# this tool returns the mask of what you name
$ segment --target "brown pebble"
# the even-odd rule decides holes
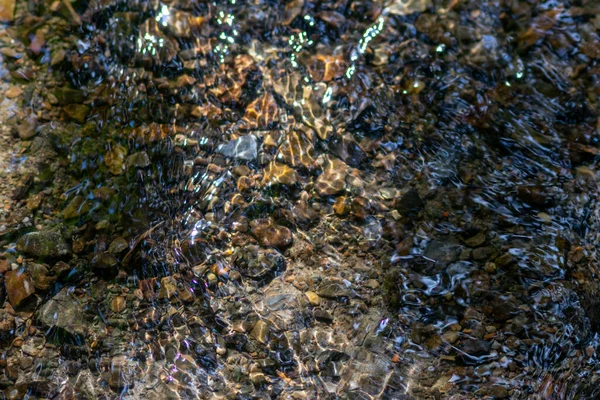
[[[111,303],[110,307],[113,312],[118,313],[122,311],[126,308],[126,302],[124,297],[122,296],[116,296],[111,302]]]
[[[13,99],[18,97],[22,95],[23,91],[23,90],[16,86],[12,86],[12,87],[8,89],[5,93],[5,96],[10,99]]]
[[[320,298],[316,293],[311,291],[307,291],[306,293],[305,291],[305,296],[306,296],[310,304],[314,306],[318,306],[320,303]]]

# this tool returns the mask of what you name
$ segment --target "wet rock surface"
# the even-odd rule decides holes
[[[216,398],[347,399],[598,398],[598,241],[597,162],[599,150],[598,78],[600,10],[595,2],[355,1],[215,2],[1,1],[0,28],[0,386],[6,398]]]
[[[81,301],[69,289],[65,288],[53,297],[40,308],[38,316],[39,321],[47,327],[56,330],[62,330],[76,339],[79,336],[83,336],[87,331],[87,324],[84,317],[84,308]]]
[[[68,256],[71,251],[68,245],[60,233],[49,231],[44,231],[40,232],[33,232],[23,235],[17,242],[17,249],[27,255],[32,257],[47,258],[58,258]]]

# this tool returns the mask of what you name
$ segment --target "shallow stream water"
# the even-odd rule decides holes
[[[0,0],[0,191],[0,387],[5,398],[128,399],[599,399],[600,268],[598,264],[598,161],[600,153],[600,4],[596,1],[447,0],[223,1],[27,0]]]

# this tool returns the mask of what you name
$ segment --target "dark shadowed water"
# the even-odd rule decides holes
[[[251,1],[29,0],[0,0],[0,134],[0,270],[3,280],[0,301],[0,398],[114,399],[599,399],[600,267],[598,261],[598,161],[600,154],[600,3],[594,0],[557,1],[519,0]]]

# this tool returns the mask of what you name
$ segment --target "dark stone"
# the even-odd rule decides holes
[[[326,323],[329,323],[333,322],[333,316],[330,315],[327,311],[320,309],[315,309],[313,314],[315,318],[319,321]]]
[[[492,299],[490,304],[492,308],[492,317],[498,322],[502,322],[512,318],[517,311],[517,308],[515,304],[504,296],[496,296],[492,298]]]
[[[401,199],[396,202],[395,207],[397,211],[401,214],[406,217],[413,216],[423,209],[425,205],[423,201],[420,197],[416,189],[412,189],[403,195]]]
[[[72,120],[81,124],[85,123],[87,116],[90,111],[90,109],[88,106],[79,104],[70,104],[63,107],[63,110],[67,116]]]
[[[503,386],[495,385],[493,386],[492,386],[489,392],[489,395],[494,399],[505,399],[509,397],[509,393],[507,388]]]
[[[462,351],[458,355],[457,359],[464,364],[470,365],[474,365],[483,363],[488,361],[483,357],[490,354],[491,346],[491,342],[483,340],[475,339],[468,339],[458,348]]]
[[[115,278],[118,273],[118,260],[112,255],[108,253],[96,253],[93,257],[91,261],[91,265],[93,270],[96,274],[104,279],[109,280]]]
[[[54,94],[58,100],[62,104],[79,104],[85,102],[86,96],[83,91],[66,87],[60,87],[55,90]]]
[[[457,260],[461,252],[461,247],[458,243],[442,241],[437,239],[430,242],[424,252],[424,256],[437,262],[444,264],[449,264]]]
[[[517,189],[517,197],[522,201],[528,204],[533,207],[538,208],[547,208],[552,207],[555,203],[555,201],[548,189],[542,186],[519,186]]]
[[[494,251],[495,250],[491,247],[479,247],[475,249],[474,249],[472,253],[473,260],[482,262],[486,261],[493,255]]]

